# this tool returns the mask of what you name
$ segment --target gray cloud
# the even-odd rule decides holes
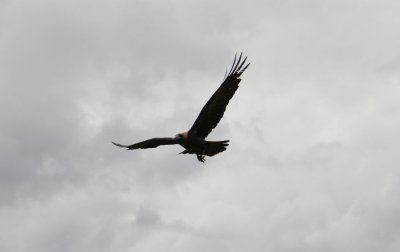
[[[0,148],[0,249],[6,251],[315,251],[398,251],[399,187],[398,159],[399,97],[399,4],[394,1],[281,1],[224,2],[138,1],[39,1],[22,1],[0,1],[0,137],[2,141]],[[176,146],[147,151],[125,152],[110,145],[111,141],[130,143],[155,136],[169,136],[189,128],[203,105],[219,84],[235,53],[242,51],[248,56],[252,64],[243,76],[241,87],[229,106],[224,118],[209,138],[232,140],[227,152],[209,159],[204,166],[191,156],[176,154],[182,150]]]

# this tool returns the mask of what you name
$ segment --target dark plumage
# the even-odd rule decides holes
[[[230,100],[238,88],[241,80],[240,77],[250,64],[244,65],[246,61],[247,57],[242,60],[242,54],[241,54],[236,62],[236,55],[229,73],[226,73],[223,82],[217,90],[208,101],[203,108],[189,131],[175,135],[173,138],[154,138],[130,145],[123,145],[113,142],[113,144],[119,147],[127,148],[128,150],[139,149],[155,148],[161,145],[170,145],[179,144],[186,149],[179,154],[196,154],[199,161],[204,162],[205,160],[204,156],[212,156],[226,150],[229,140],[219,141],[206,141],[205,139],[217,125],[223,116],[226,108]]]

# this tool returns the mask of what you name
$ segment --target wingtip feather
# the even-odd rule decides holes
[[[241,61],[243,54],[242,52],[241,52],[238,59],[237,58],[237,52],[235,55],[234,61],[230,70],[228,74],[226,76],[226,73],[224,79],[232,75],[236,75],[237,78],[245,71],[250,64],[251,63],[249,63],[243,67],[246,62],[247,58],[247,56]]]
[[[116,146],[123,148],[129,148],[125,145],[123,145],[113,142],[111,143],[114,144]]]
[[[233,71],[232,70],[233,75],[238,69],[238,67],[240,63],[242,57],[242,53],[241,52],[238,60]]]
[[[236,62],[237,53],[235,53],[234,61],[230,70],[228,76],[231,75],[231,74]]]
[[[243,69],[238,72],[238,77],[242,76],[240,75],[243,74],[243,72],[247,69],[250,64],[249,62]]]

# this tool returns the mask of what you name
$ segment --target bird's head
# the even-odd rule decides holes
[[[183,141],[185,137],[185,133],[179,133],[175,135],[175,140],[179,142]]]
[[[180,140],[178,139],[183,139],[183,135],[184,134],[180,133],[175,135],[175,139]]]

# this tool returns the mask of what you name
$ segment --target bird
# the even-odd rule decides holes
[[[238,88],[241,81],[241,76],[251,63],[245,64],[247,57],[242,60],[242,52],[237,60],[237,54],[235,54],[234,60],[229,72],[226,70],[222,83],[204,106],[190,129],[185,132],[176,134],[174,137],[157,137],[129,145],[124,145],[117,143],[111,142],[116,146],[130,150],[155,148],[164,145],[173,145],[180,144],[185,150],[178,154],[195,154],[200,162],[205,162],[205,156],[213,156],[221,152],[225,151],[229,144],[229,140],[217,141],[207,141],[206,138],[218,124],[222,118],[229,102]]]

